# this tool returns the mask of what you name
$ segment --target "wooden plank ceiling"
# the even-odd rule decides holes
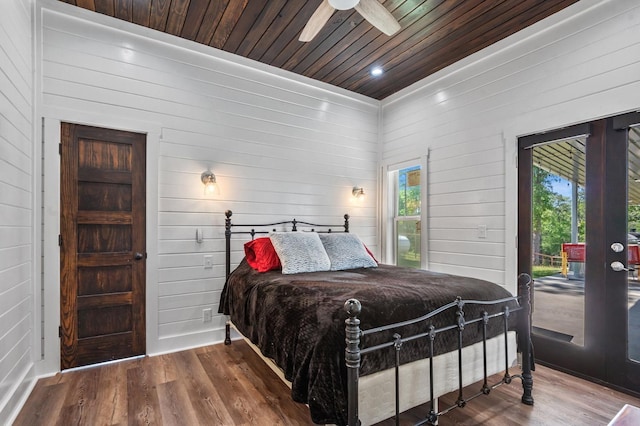
[[[336,11],[314,39],[308,43],[297,41],[302,29],[322,0],[59,0],[87,9],[224,50],[380,100],[445,67],[510,35],[574,3],[579,0],[387,0],[382,2],[401,24],[401,30],[389,38],[373,27],[354,10]],[[371,77],[370,70],[375,66],[383,67],[385,73],[379,77]]]

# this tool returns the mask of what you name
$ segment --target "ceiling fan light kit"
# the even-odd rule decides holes
[[[313,14],[303,29],[299,38],[300,42],[307,42],[313,39],[327,22],[335,10],[347,10],[353,8],[366,20],[388,36],[395,34],[401,28],[399,23],[387,9],[377,0],[323,0],[320,5]]]

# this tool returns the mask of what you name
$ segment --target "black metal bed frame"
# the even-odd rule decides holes
[[[348,425],[360,425],[358,414],[358,386],[360,361],[362,355],[391,347],[395,347],[395,421],[398,426],[400,409],[399,384],[400,352],[404,343],[420,339],[429,339],[429,369],[430,409],[426,418],[416,425],[435,425],[439,416],[447,413],[455,408],[464,407],[466,403],[482,395],[488,395],[492,390],[503,384],[510,384],[513,378],[522,379],[523,393],[521,400],[524,404],[533,405],[532,391],[534,362],[532,353],[530,329],[530,316],[531,312],[530,297],[531,276],[521,273],[518,278],[518,296],[491,301],[467,300],[460,298],[418,318],[365,330],[360,329],[358,316],[361,311],[361,303],[356,299],[346,300],[344,307],[349,317],[346,321],[346,342],[345,357],[347,369],[348,399]],[[433,375],[434,342],[437,335],[449,331],[457,331],[458,343],[458,397],[455,404],[436,413],[435,404]],[[479,391],[468,397],[463,397],[463,376],[462,363],[463,333],[466,325],[482,322],[482,332],[484,381]],[[488,385],[487,358],[487,325],[489,321],[501,317],[503,321],[505,372],[500,382]],[[517,324],[518,334],[518,345],[522,354],[522,374],[510,376],[508,358],[508,321],[511,313],[521,311]],[[366,348],[360,348],[360,337],[392,330],[409,325],[424,323],[423,332],[404,337],[397,333],[392,336],[394,340]],[[511,301],[519,302],[519,306],[511,310],[507,305],[502,311],[491,315],[484,311],[481,316],[470,320],[465,319],[464,305],[494,305],[506,303]],[[456,308],[456,322],[436,329],[428,320],[447,310]]]
[[[318,227],[322,228],[321,232],[329,233],[334,232],[334,228],[341,228],[344,230],[338,232],[349,232],[349,214],[344,214],[344,223],[339,225],[332,225],[316,224],[303,221],[299,221],[294,218],[293,220],[262,224],[235,224],[231,222],[232,211],[228,209],[225,213],[225,229],[226,251],[226,278],[227,280],[231,272],[231,262],[230,258],[231,246],[231,235],[250,235],[252,240],[258,235],[263,234],[269,234],[272,230],[274,233],[277,229],[267,230],[260,230],[256,231],[255,228],[262,228],[281,225],[291,225],[290,231],[294,232],[298,231],[298,225],[303,225],[309,227]],[[232,227],[251,228],[249,231],[232,231]],[[311,231],[315,231],[315,228],[311,228]]]
[[[257,230],[254,228],[262,228],[285,225],[291,225],[290,231],[294,232],[298,232],[298,225],[302,225],[306,227],[315,227],[310,229],[313,232],[317,226],[322,229],[318,232],[332,233],[330,232],[337,232],[333,230],[342,228],[342,232],[349,233],[349,214],[343,216],[344,220],[344,224],[336,225],[316,224],[304,221],[299,221],[295,219],[271,223],[253,224],[235,224],[231,222],[232,211],[228,209],[225,213],[225,250],[226,254],[225,261],[226,272],[225,279],[228,280],[231,272],[231,235],[250,235],[253,241],[256,235],[267,234],[272,231],[276,232],[276,228],[269,230]],[[225,345],[231,345],[230,330],[230,325],[228,321],[225,326]],[[248,231],[233,231],[232,227],[243,228],[252,228]]]
[[[404,343],[420,339],[429,339],[429,369],[430,409],[426,418],[416,425],[435,425],[439,416],[459,407],[464,407],[466,403],[482,395],[487,395],[498,386],[511,383],[514,378],[518,378],[522,381],[523,393],[521,400],[525,405],[533,405],[534,401],[532,395],[534,362],[531,341],[531,276],[522,273],[518,277],[518,296],[490,301],[468,300],[460,298],[418,318],[362,331],[358,317],[362,310],[361,303],[356,299],[348,299],[343,306],[349,317],[345,321],[346,338],[345,357],[347,372],[348,404],[348,426],[360,426],[358,412],[358,388],[360,363],[362,355],[392,347],[395,348],[395,420],[399,425],[399,382],[400,352]],[[455,331],[458,335],[458,397],[455,404],[436,413],[435,404],[433,373],[434,341],[439,334]],[[483,383],[479,391],[468,397],[463,397],[463,381],[462,362],[463,334],[465,326],[480,322],[483,326],[483,356],[484,378]],[[225,217],[226,261],[226,279],[231,274],[231,236],[239,234],[250,235],[252,240],[257,235],[270,233],[256,228],[284,225],[291,225],[290,231],[298,231],[298,225],[323,228],[320,232],[334,232],[333,228],[343,228],[343,232],[349,232],[349,214],[344,214],[344,224],[336,225],[326,225],[294,220],[262,224],[233,224],[231,220],[232,212],[227,209]],[[492,385],[488,384],[487,357],[487,325],[489,321],[502,317],[503,325],[505,360],[505,373],[500,381]],[[508,361],[508,321],[511,314],[520,311],[517,323],[518,346],[522,356],[522,374],[510,375]],[[423,332],[405,337],[395,332],[391,341],[366,348],[360,348],[360,337],[396,329],[405,326],[424,322]],[[507,303],[515,300],[519,305],[512,309],[504,307],[502,311],[491,315],[484,311],[480,317],[465,320],[464,305],[494,305]],[[428,321],[445,310],[456,309],[456,320],[454,324],[436,328]],[[225,345],[231,344],[230,333],[230,323],[227,322],[225,332]],[[248,231],[233,231],[232,227],[252,228]]]

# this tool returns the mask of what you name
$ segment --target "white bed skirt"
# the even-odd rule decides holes
[[[395,368],[360,377],[359,382],[359,417],[363,426],[371,425],[395,415]],[[402,365],[399,370],[400,382],[400,412],[430,401],[429,376],[429,359],[424,359]],[[434,394],[435,398],[458,389],[458,352],[454,351],[434,357]],[[483,350],[482,341],[462,349],[463,376],[463,387],[484,379],[483,362]],[[504,334],[487,340],[487,368],[489,376],[504,371],[505,362],[504,355]],[[256,346],[238,332],[249,345],[278,376],[284,382],[291,388],[291,383],[285,379],[283,372],[272,360],[264,356]],[[516,333],[511,330],[508,334],[508,365],[514,365],[517,359],[516,346]],[[232,327],[237,330],[231,322]]]
[[[359,416],[363,426],[373,424],[395,415],[395,369],[389,369],[359,378]],[[429,359],[424,359],[400,366],[399,372],[400,394],[400,408],[401,412],[430,401],[429,376]],[[434,357],[434,394],[436,398],[447,393],[458,389],[458,350]],[[462,353],[463,375],[463,387],[484,379],[483,364],[483,354],[482,342],[463,348]],[[488,376],[504,371],[505,364],[504,353],[504,334],[487,340],[487,366]],[[508,332],[509,346],[509,365],[513,365],[516,360],[516,332]]]

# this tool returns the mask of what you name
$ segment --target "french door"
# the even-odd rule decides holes
[[[639,258],[640,216],[640,114],[632,113],[582,124],[555,131],[520,138],[518,158],[519,191],[518,270],[534,275],[533,297],[532,336],[536,357],[540,362],[640,393],[640,283],[638,279]]]

